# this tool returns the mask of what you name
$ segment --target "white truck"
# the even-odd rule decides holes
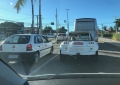
[[[85,31],[83,32],[87,31],[88,32],[89,31],[92,36],[92,40],[96,41],[97,43],[98,41],[98,29],[97,22],[95,18],[78,18],[80,19],[76,19],[74,23],[74,31]]]

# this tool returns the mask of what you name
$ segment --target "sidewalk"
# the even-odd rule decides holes
[[[120,42],[119,41],[111,40],[113,39],[103,38],[99,37],[99,41],[101,42],[101,41],[105,43],[107,43],[119,49],[120,49]]]

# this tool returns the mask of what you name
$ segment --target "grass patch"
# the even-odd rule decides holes
[[[116,33],[114,33],[112,37],[113,40],[120,41],[120,34]]]

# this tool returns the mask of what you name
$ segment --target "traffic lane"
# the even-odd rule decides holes
[[[98,62],[96,63],[94,63],[90,57],[91,56],[80,58],[80,60],[75,58],[67,58],[67,61],[65,62],[60,62],[60,57],[59,55],[54,58],[53,60],[48,63],[43,67],[39,69],[36,73],[32,74],[33,75],[49,74],[54,74],[69,73],[120,73],[120,67],[119,69],[120,63],[120,53],[116,53],[118,54],[111,52],[103,52],[99,51],[98,54],[99,54],[98,58]],[[99,47],[100,45],[100,50],[107,50],[112,49],[117,51],[118,49],[108,45],[105,43],[98,43],[100,44]],[[109,49],[106,49],[107,48]]]
[[[113,51],[120,52],[120,49],[117,49],[115,46],[102,42],[97,43],[99,44],[99,50],[108,51]]]
[[[59,44],[53,44],[54,48],[54,50],[52,54],[51,55],[49,54],[39,59],[40,60],[36,63],[34,63],[30,69],[30,70],[29,74],[39,67],[52,58],[59,53],[59,49],[57,48],[59,48]],[[28,69],[29,69],[29,68],[28,67]]]
[[[5,63],[9,63],[7,64],[10,65],[20,76],[24,76],[28,75],[32,72],[34,72],[32,71],[38,68],[38,67],[42,65],[47,61],[51,59],[51,58],[57,54],[59,49],[55,49],[59,47],[59,45],[57,44],[53,44],[54,48],[53,54],[51,55],[49,55],[49,54],[39,59],[38,63],[31,64],[25,63],[27,62],[23,62],[19,59],[10,59],[10,61]]]

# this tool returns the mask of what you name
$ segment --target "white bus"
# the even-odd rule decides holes
[[[76,19],[74,23],[74,31],[87,31],[88,32],[89,31],[91,35],[93,40],[97,42],[98,40],[98,29],[97,22],[95,18],[78,18],[80,19]]]

